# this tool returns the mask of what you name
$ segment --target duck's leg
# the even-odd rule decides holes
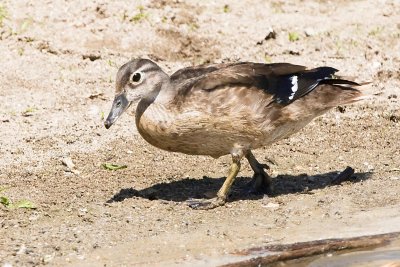
[[[199,200],[194,199],[188,200],[188,204],[191,208],[196,209],[202,209],[206,210],[215,208],[221,206],[225,204],[231,187],[239,171],[241,166],[240,161],[243,156],[243,152],[239,153],[232,153],[232,162],[229,173],[226,179],[217,194],[217,197],[211,199]]]
[[[249,193],[253,193],[257,194],[264,193],[270,194],[272,191],[272,184],[271,177],[263,170],[265,169],[269,169],[269,165],[259,163],[250,150],[246,155],[246,157],[254,173],[252,180],[248,183],[247,188],[247,192]]]

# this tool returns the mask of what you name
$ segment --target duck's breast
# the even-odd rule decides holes
[[[268,102],[267,97],[261,91],[246,87],[227,87],[211,91],[199,90],[191,93],[181,102],[173,102],[168,105],[160,105],[156,102],[147,107],[137,124],[140,133],[148,142],[162,149],[190,154],[210,155],[216,157],[230,153],[235,146],[246,147],[250,149],[260,147],[264,142],[265,134],[261,126],[266,119],[264,109]]]

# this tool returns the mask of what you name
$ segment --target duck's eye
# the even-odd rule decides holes
[[[131,82],[136,83],[140,82],[142,78],[142,77],[141,73],[137,72],[136,72],[132,74],[131,78]]]

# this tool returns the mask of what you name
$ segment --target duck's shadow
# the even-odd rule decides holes
[[[203,177],[203,179],[186,178],[181,180],[168,183],[160,183],[141,190],[137,190],[133,188],[128,188],[122,189],[106,202],[109,203],[120,202],[126,199],[137,197],[144,198],[151,200],[155,200],[159,199],[168,201],[181,202],[191,198],[209,198],[213,197],[222,185],[226,177],[216,178]],[[286,194],[295,194],[299,193],[312,194],[312,190],[328,187],[334,185],[334,180],[337,176],[339,172],[331,172],[327,173],[310,176],[306,174],[294,176],[290,175],[279,175],[273,178],[273,193],[270,197]],[[238,177],[233,186],[229,201],[233,201],[242,199],[258,199],[264,196],[260,195],[249,194],[242,190],[251,179],[247,177]],[[372,173],[354,173],[347,182],[356,183],[367,179],[371,177]]]

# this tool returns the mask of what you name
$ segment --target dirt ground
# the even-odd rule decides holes
[[[0,204],[0,266],[32,266],[48,264],[52,266],[205,266],[230,262],[236,250],[269,244],[383,233],[400,230],[400,2],[395,0],[327,1],[323,0],[265,1],[119,1],[5,0],[0,3],[0,188],[5,188],[0,195],[16,203],[20,200],[28,200],[36,204],[36,209],[12,208]],[[313,67],[328,65],[341,70],[341,74],[356,77],[361,81],[371,81],[372,98],[360,103],[335,109],[314,121],[299,133],[270,147],[254,151],[260,162],[270,158],[277,163],[271,166],[275,190],[272,196],[246,196],[237,190],[249,180],[253,172],[245,161],[229,203],[222,207],[209,211],[192,210],[185,203],[186,199],[209,196],[217,191],[227,173],[230,157],[217,159],[164,152],[146,143],[136,131],[133,116],[125,115],[108,131],[101,122],[111,107],[117,68],[132,57],[150,57],[170,73],[184,66],[210,62],[246,61],[267,62],[289,62]],[[332,185],[331,180],[348,165],[357,171],[351,180],[339,185]],[[105,163],[127,165],[126,169],[111,171],[101,167]],[[61,162],[69,157],[76,166],[71,170]]]

